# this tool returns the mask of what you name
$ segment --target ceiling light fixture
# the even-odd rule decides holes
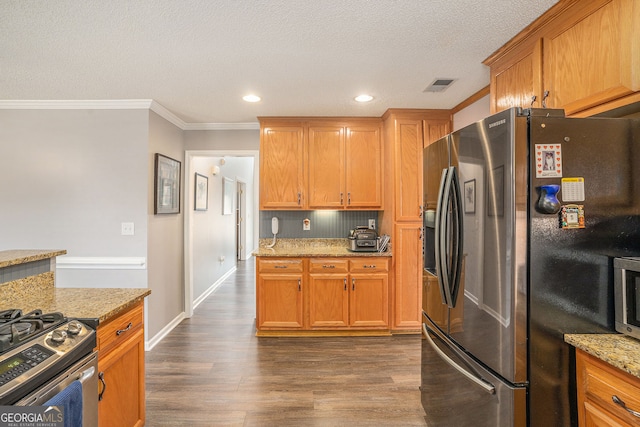
[[[253,103],[261,101],[261,99],[259,96],[255,95],[247,95],[242,98],[244,101]]]
[[[354,98],[355,100],[355,101],[363,103],[373,100],[373,96],[365,94],[362,94]]]

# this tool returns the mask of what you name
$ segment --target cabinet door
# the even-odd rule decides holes
[[[451,133],[451,120],[423,120],[424,138],[423,136],[424,142],[423,147],[426,147],[435,141],[450,133]]]
[[[388,274],[378,274],[353,273],[350,276],[350,313],[349,318],[351,327],[387,327],[389,323],[388,318]]]
[[[138,329],[129,339],[104,357],[99,357],[99,370],[104,382],[100,387],[101,399],[98,407],[100,427],[142,427],[145,422],[144,369],[144,334],[143,329]]]
[[[395,190],[395,209],[396,221],[420,221],[422,212],[422,199],[423,143],[422,120],[407,120],[397,119],[395,125],[395,153],[394,166],[396,183]]]
[[[513,107],[531,108],[530,107],[540,108],[542,99],[542,43],[539,39],[531,49],[519,51],[492,64],[490,74],[491,95],[490,104],[491,114]],[[532,105],[533,96],[537,97]]]
[[[579,111],[632,93],[640,89],[640,51],[638,39],[640,38],[640,6],[636,0],[613,0],[602,6],[600,2],[592,2],[576,9],[575,14],[590,13],[568,28],[562,28],[556,33],[546,35],[543,42],[544,58],[544,84],[549,93],[548,106],[565,109],[566,114],[572,114]]]
[[[347,273],[341,274],[310,274],[309,287],[309,319],[311,328],[343,328],[348,326],[349,306],[349,291]]]
[[[346,204],[347,208],[362,209],[366,208],[375,209],[382,209],[382,193],[383,189],[382,174],[382,148],[380,134],[380,126],[371,126],[347,127],[346,132],[346,183],[347,197]]]
[[[258,301],[257,314],[257,325],[258,329],[272,328],[283,329],[299,329],[303,328],[303,311],[302,274],[281,274],[263,273],[258,276],[257,301]]]
[[[400,224],[396,226],[395,241],[394,245],[396,265],[395,271],[394,300],[394,310],[393,329],[420,329],[422,321],[421,315],[422,289],[422,224]]]
[[[304,135],[302,126],[266,126],[262,128],[260,148],[260,209],[303,209],[306,184],[304,174]]]
[[[309,180],[308,203],[310,208],[331,208],[335,209],[342,208],[345,203],[345,141],[344,128],[340,126],[326,127],[318,127],[310,126],[309,131],[308,153],[309,163]]]

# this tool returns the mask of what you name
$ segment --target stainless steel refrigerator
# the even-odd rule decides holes
[[[510,109],[468,126],[426,147],[424,153],[424,245],[422,370],[421,387],[422,401],[429,427],[450,426],[577,426],[573,350],[562,340],[565,333],[613,332],[612,256],[640,254],[640,120],[616,118],[565,119],[562,110],[532,110]]]

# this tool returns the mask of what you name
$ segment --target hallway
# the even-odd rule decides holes
[[[420,377],[420,336],[285,338],[259,338],[255,336],[255,279],[254,262],[252,258],[238,264],[238,270],[196,309],[193,317],[185,320],[151,351],[146,353],[146,423],[148,427],[179,426],[425,426],[418,388]]]

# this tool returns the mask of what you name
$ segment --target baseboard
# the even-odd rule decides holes
[[[157,334],[151,339],[145,342],[145,351],[150,351],[160,342],[177,326],[186,318],[184,312],[182,312],[168,324]]]
[[[200,296],[194,300],[193,309],[195,310],[198,306],[201,303],[210,295],[230,276],[237,271],[237,267],[235,266],[232,268],[220,278],[209,288]]]

